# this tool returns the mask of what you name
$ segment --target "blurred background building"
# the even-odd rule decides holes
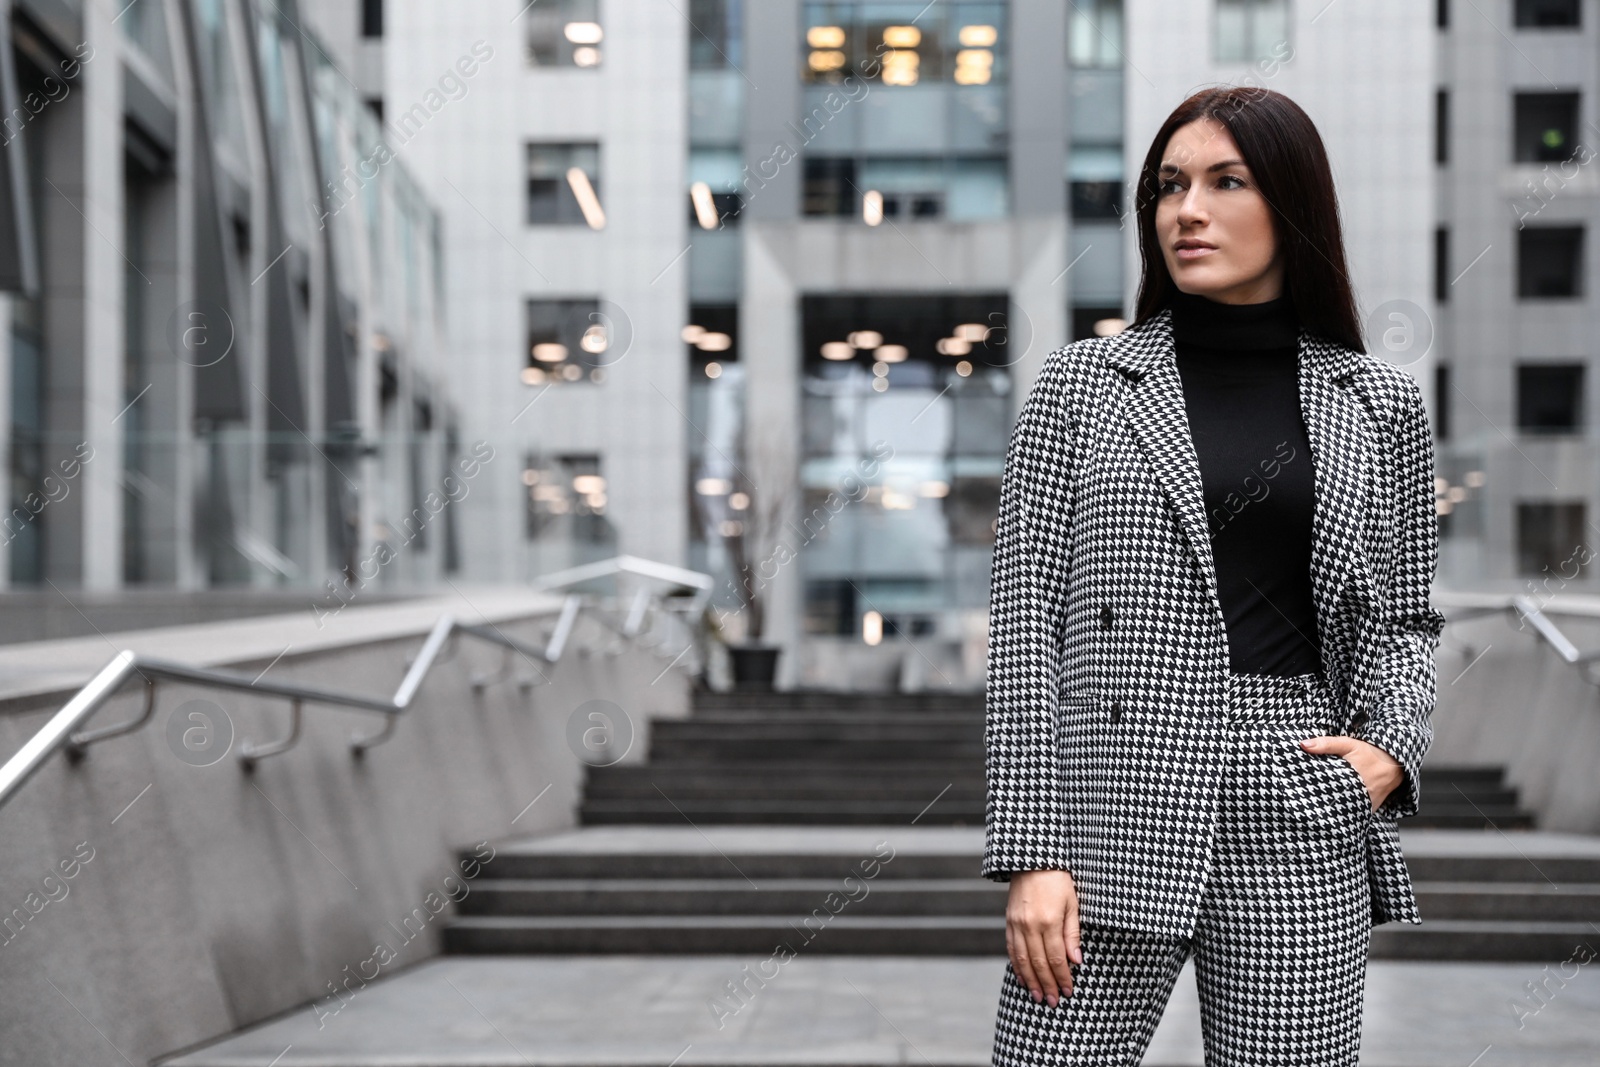
[[[1333,159],[1369,348],[1421,378],[1439,430],[1444,583],[1506,592],[1549,577],[1587,583],[1582,544],[1596,490],[1586,371],[1594,350],[1593,256],[1596,20],[1579,0],[1502,0],[1482,17],[1452,17],[1450,4],[1296,3],[1286,0],[868,3],[851,0],[543,0],[523,6],[337,0],[305,6],[232,0],[139,0],[119,14],[57,0],[20,0],[12,6],[6,246],[10,519],[3,574],[10,589],[152,590],[419,590],[448,578],[517,582],[618,552],[705,569],[720,581],[730,631],[784,644],[786,683],[892,682],[912,659],[941,682],[981,683],[992,526],[1009,423],[1046,352],[1128,320],[1138,281],[1131,188],[1152,130],[1189,91],[1223,81],[1283,90],[1318,122]],[[437,513],[425,505],[474,443],[488,459]]]
[[[9,5],[6,80],[7,242],[6,357],[9,509],[1,565],[11,589],[55,586],[94,594],[123,589],[315,588],[375,576],[374,546],[396,548],[387,581],[427,584],[460,566],[452,512],[423,507],[465,443],[444,360],[441,218],[401,164],[370,160],[383,133],[341,66],[286,6],[205,0],[175,4],[142,1],[117,10],[58,1]]]
[[[426,123],[416,107],[477,41],[502,41],[504,12],[399,0],[378,17],[367,4],[357,78],[392,126],[416,113],[416,140],[402,151],[448,216],[446,286],[461,369],[455,380],[478,432],[523,461],[523,486],[505,473],[467,503],[466,572],[529,577],[569,554],[622,552],[681,561],[723,576],[722,607],[760,599],[763,637],[788,647],[787,682],[889,684],[910,663],[940,681],[981,682],[993,524],[1009,423],[1046,352],[1076,338],[1121,328],[1138,287],[1130,189],[1151,132],[1188,91],[1219,80],[1259,84],[1293,95],[1317,120],[1336,162],[1362,310],[1398,311],[1403,333],[1435,337],[1435,54],[1450,41],[1420,5],[1343,4],[1322,14],[1281,0],[1160,5],[1118,1],[914,3],[696,0],[679,12],[644,0],[540,0],[513,19],[515,54],[501,43],[446,113]],[[1394,353],[1432,384],[1441,339]],[[317,11],[348,36],[358,11]],[[741,590],[731,578],[744,564],[755,575]]]

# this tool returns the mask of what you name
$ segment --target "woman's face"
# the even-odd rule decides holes
[[[1283,270],[1273,227],[1272,210],[1259,191],[1226,126],[1205,117],[1178,128],[1171,134],[1160,169],[1155,227],[1169,273],[1180,290],[1230,304],[1258,303],[1276,298],[1282,294]]]

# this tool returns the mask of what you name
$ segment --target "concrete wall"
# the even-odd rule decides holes
[[[470,677],[500,668],[501,650],[466,637],[434,667],[392,739],[357,762],[346,749],[352,732],[376,729],[381,715],[310,706],[299,745],[245,773],[235,757],[240,740],[270,741],[287,727],[287,702],[162,683],[154,719],[141,730],[97,744],[79,767],[55,757],[0,811],[0,920],[11,915],[13,928],[0,931],[0,1065],[141,1062],[330,996],[383,942],[398,952],[383,976],[436,954],[442,896],[462,894],[454,849],[570,826],[583,768],[569,740],[568,722],[587,700],[609,699],[642,729],[647,715],[686,712],[687,679],[663,657],[623,644],[591,618],[582,618],[565,656],[530,690],[505,680],[474,694]],[[80,680],[122,648],[368,694],[391,694],[428,628],[443,610],[494,621],[505,633],[535,641],[549,626],[553,598],[476,589],[466,598],[348,608],[329,619],[304,611],[292,616],[16,646],[0,650],[0,752],[9,758],[68,697],[67,677]],[[234,751],[207,767],[184,762],[168,730],[182,731],[193,709],[232,721]],[[141,688],[130,684],[94,720],[100,726],[137,714]],[[338,1026],[337,999],[322,1007],[325,1026]],[[639,736],[628,758],[642,758],[648,738]],[[533,677],[536,665],[518,661],[515,673]]]
[[[1437,655],[1439,696],[1433,718],[1435,738],[1426,762],[1439,764],[1484,763],[1505,765],[1509,782],[1521,791],[1523,805],[1536,814],[1539,828],[1600,834],[1600,729],[1600,691],[1530,628],[1520,627],[1516,616],[1503,613],[1447,625]],[[1550,620],[1582,651],[1600,649],[1600,598],[1568,596],[1541,601]],[[1448,616],[1473,605],[1503,602],[1503,597],[1452,594],[1436,596],[1436,603]]]

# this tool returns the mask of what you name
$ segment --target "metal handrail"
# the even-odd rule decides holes
[[[292,701],[290,730],[282,739],[263,745],[242,741],[238,758],[247,770],[264,758],[287,751],[299,738],[303,704],[312,702],[387,714],[386,726],[372,735],[351,737],[351,751],[356,757],[390,737],[400,714],[408,708],[448,637],[457,630],[555,663],[564,647],[580,602],[576,595],[565,598],[552,638],[544,649],[536,649],[481,627],[463,624],[447,613],[436,622],[392,698],[387,699],[289,682],[266,680],[223,669],[203,668],[123,650],[117,655],[0,768],[0,806],[4,805],[56,750],[62,749],[73,764],[85,758],[89,744],[136,730],[153,716],[158,679],[285,697]],[[96,730],[75,732],[134,674],[143,678],[147,686],[144,710],[136,719]]]
[[[267,680],[220,668],[201,668],[128,650],[119,652],[0,768],[0,808],[5,804],[58,749],[74,764],[84,759],[91,744],[138,729],[154,716],[158,680],[166,680],[282,697],[291,701],[289,730],[282,737],[264,744],[242,741],[238,757],[244,769],[251,770],[260,760],[290,750],[300,738],[304,704],[323,704],[385,714],[387,720],[381,729],[366,735],[351,734],[351,754],[358,758],[393,735],[399,716],[409,708],[428,672],[453,634],[464,633],[534,660],[552,664],[558,661],[570,642],[583,599],[579,595],[565,596],[553,627],[542,648],[507,636],[492,625],[465,623],[446,613],[435,623],[391,699],[284,681]],[[80,729],[128,680],[137,675],[145,681],[145,700],[141,713],[131,720],[92,730]],[[481,689],[488,681],[474,677],[474,687]],[[709,589],[710,576],[698,575],[706,581],[702,588]]]
[[[300,739],[304,704],[325,704],[385,714],[384,727],[370,734],[351,734],[350,751],[357,758],[392,737],[400,715],[408,709],[430,668],[453,635],[464,633],[506,649],[506,663],[493,675],[475,675],[470,681],[476,691],[509,675],[513,652],[533,662],[557,663],[570,642],[584,600],[576,593],[567,594],[542,648],[508,636],[491,623],[463,623],[448,613],[439,618],[410,664],[394,696],[388,699],[289,682],[269,681],[225,669],[196,667],[127,650],[118,653],[0,768],[0,808],[59,749],[74,765],[84,759],[91,744],[138,729],[154,716],[158,679],[278,696],[291,700],[289,729],[282,737],[265,744],[241,741],[238,759],[248,771],[262,759],[290,750]],[[626,574],[696,590],[685,610],[692,618],[708,602],[714,581],[711,575],[629,556],[620,556],[543,576],[534,586],[550,592],[604,576]],[[143,679],[146,687],[144,705],[138,717],[94,730],[79,729],[135,674]],[[632,600],[620,626],[599,610],[595,617],[620,636],[635,639],[648,635],[645,619],[656,610],[655,599],[642,587]],[[535,683],[523,678],[519,683],[524,689]]]
[[[1578,667],[1585,681],[1600,688],[1600,679],[1595,670],[1595,664],[1600,661],[1600,650],[1582,652],[1531,599],[1523,595],[1511,595],[1503,605],[1483,605],[1466,608],[1447,617],[1447,623],[1455,623],[1497,614],[1508,614],[1528,624],[1536,635],[1553,649],[1565,662]],[[1473,659],[1471,646],[1462,645],[1469,659]]]

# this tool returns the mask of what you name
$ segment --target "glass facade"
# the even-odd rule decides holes
[[[802,454],[800,502],[807,631],[814,634],[859,635],[870,641],[897,635],[959,640],[970,620],[986,611],[999,480],[1011,423],[1011,340],[1008,336],[1008,298],[1004,295],[808,295],[802,298]]]
[[[442,332],[438,217],[393,151],[390,136],[314,36],[270,4],[185,0],[181,5],[134,4],[103,30],[121,36],[124,114],[115,123],[85,122],[86,102],[60,103],[30,115],[26,152],[41,265],[37,294],[8,294],[11,338],[7,549],[10,585],[176,588],[416,584],[444,574],[453,540],[443,508],[461,446],[458,420],[435,358]],[[19,87],[35,93],[47,77],[76,78],[59,59],[79,43],[54,23],[30,23],[28,47],[14,50]],[[118,306],[117,344],[90,330],[99,303]],[[118,177],[88,170],[89,162],[121,157]]]

